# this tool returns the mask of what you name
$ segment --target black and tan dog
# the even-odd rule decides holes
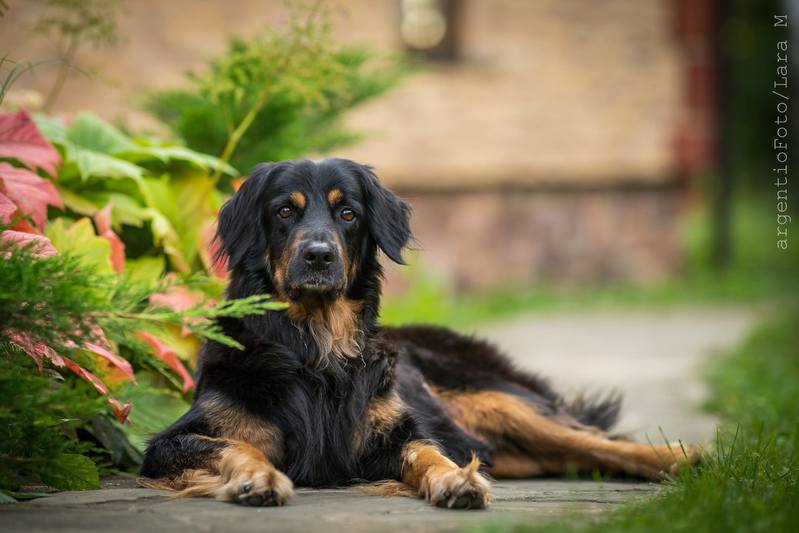
[[[194,403],[186,414],[150,442],[140,473],[188,496],[204,496],[251,505],[281,505],[291,496],[293,485],[328,486],[367,481],[394,480],[381,486],[384,492],[414,493],[439,506],[451,508],[484,508],[490,500],[490,484],[482,471],[497,477],[527,477],[591,471],[655,478],[698,456],[695,451],[667,445],[655,447],[612,437],[607,433],[618,412],[619,400],[565,402],[544,380],[518,370],[489,344],[432,326],[388,328],[377,325],[381,287],[378,248],[396,263],[402,263],[401,251],[410,238],[409,207],[380,184],[370,168],[347,160],[332,159],[319,162],[291,161],[259,166],[220,213],[218,236],[230,265],[229,299],[268,293],[288,303],[287,309],[241,319],[222,319],[223,330],[246,348],[242,351],[211,342],[203,348]]]

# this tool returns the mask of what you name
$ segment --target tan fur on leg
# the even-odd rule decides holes
[[[403,451],[403,481],[417,490],[419,496],[423,497],[429,502],[437,506],[455,509],[484,509],[491,499],[489,481],[479,472],[480,462],[475,455],[469,464],[461,469],[434,445],[424,441],[415,441],[406,445]]]
[[[604,435],[565,426],[537,412],[534,407],[518,396],[492,391],[476,391],[472,392],[437,390],[436,394],[459,425],[469,432],[488,441],[501,444],[509,441],[524,449],[513,452],[513,456],[497,455],[500,460],[492,471],[492,475],[512,477],[531,475],[564,474],[571,466],[580,472],[591,472],[594,468],[610,474],[626,473],[659,480],[666,474],[675,472],[680,468],[701,461],[699,448],[687,447],[685,455],[678,444],[655,446],[629,441],[613,440]],[[519,475],[508,470],[518,466]]]
[[[290,479],[272,465],[260,450],[245,442],[228,440],[228,445],[219,451],[212,463],[213,470],[202,469],[186,470],[177,478],[170,480],[140,480],[140,484],[148,487],[176,491],[174,497],[213,497],[218,500],[256,506],[267,505],[282,506],[293,493],[293,485]]]

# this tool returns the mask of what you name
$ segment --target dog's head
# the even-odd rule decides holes
[[[293,302],[332,302],[344,295],[357,278],[365,254],[374,253],[376,245],[394,262],[403,263],[401,252],[410,237],[409,206],[380,184],[370,167],[342,159],[329,159],[318,162],[303,160],[259,165],[235,195],[222,208],[219,219],[218,235],[233,275],[265,271],[278,295]]]

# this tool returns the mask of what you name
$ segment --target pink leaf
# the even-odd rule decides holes
[[[173,286],[168,289],[166,293],[155,293],[150,296],[149,300],[152,305],[156,306],[165,307],[178,311],[183,311],[194,307],[202,301],[202,296],[184,286]]]
[[[106,394],[110,391],[103,382],[93,374],[70,359],[63,356],[63,361],[68,369],[70,369],[72,372],[88,382],[101,394]]]
[[[14,214],[16,213],[17,209],[16,205],[6,196],[0,192],[0,223],[7,224],[12,220]]]
[[[128,400],[124,405],[113,397],[109,397],[107,401],[111,407],[113,413],[119,422],[124,423],[126,420],[132,408],[132,403]]]
[[[27,112],[21,111],[17,113],[8,113],[0,114],[0,157],[16,159],[31,169],[41,168],[52,176],[56,176],[56,167],[61,161],[61,157],[58,151],[45,139],[32,119]]]
[[[117,273],[122,273],[124,269],[125,259],[125,245],[113,230],[111,223],[111,211],[112,205],[109,203],[95,215],[94,219],[98,232],[99,236],[105,239],[110,243],[111,251],[111,262],[114,269]]]
[[[208,270],[215,276],[221,279],[227,279],[228,274],[227,269],[228,263],[226,254],[224,254],[220,241],[216,238],[217,222],[214,220],[207,224],[202,230],[200,236],[201,241],[200,254],[202,260]]]
[[[12,230],[7,230],[0,233],[0,242],[12,242],[24,246],[34,242],[32,252],[35,257],[44,258],[54,255],[58,252],[53,246],[51,242],[47,237],[40,235]]]
[[[0,192],[17,205],[21,212],[31,217],[40,230],[44,228],[47,215],[47,205],[52,205],[63,209],[64,205],[58,192],[51,182],[38,176],[33,172],[27,169],[15,167],[7,163],[0,163]]]
[[[122,371],[126,377],[135,383],[136,382],[134,373],[132,367],[128,361],[122,357],[114,353],[100,345],[91,342],[87,342],[82,346],[86,349],[107,360]]]
[[[186,392],[194,387],[194,380],[180,360],[176,352],[162,341],[150,333],[140,331],[137,335],[151,347],[153,355],[162,361],[182,378],[183,382],[183,392]]]
[[[12,342],[18,346],[29,356],[34,360],[41,373],[43,366],[43,360],[46,358],[52,362],[56,367],[63,367],[65,364],[64,358],[60,356],[51,348],[44,344],[33,341],[27,334],[8,328],[2,331]]]

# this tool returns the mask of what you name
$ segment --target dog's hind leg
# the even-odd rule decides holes
[[[144,476],[157,479],[142,481],[145,486],[175,490],[177,496],[190,497],[210,496],[222,501],[228,501],[248,505],[283,505],[293,492],[293,486],[290,479],[274,467],[261,450],[243,441],[208,437],[196,434],[160,435],[150,443],[140,473]]]
[[[532,477],[542,475],[561,475],[570,471],[586,473],[595,470],[612,474],[628,474],[658,480],[665,473],[674,473],[681,464],[698,462],[700,458],[698,449],[691,447],[683,448],[678,443],[656,446],[609,438],[601,432],[572,427],[547,416],[539,414],[532,405],[519,396],[495,391],[471,391],[438,391],[439,397],[455,420],[468,431],[483,438],[495,446],[494,465],[488,472],[497,477]]]

